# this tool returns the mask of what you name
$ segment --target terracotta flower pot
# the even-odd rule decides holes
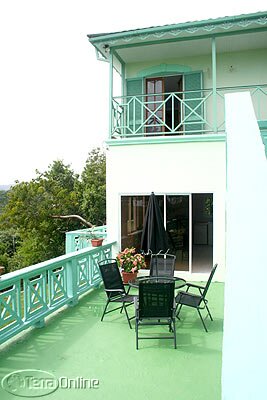
[[[130,272],[126,272],[122,271],[122,275],[123,283],[127,284],[129,281],[135,279],[137,276],[138,272],[133,272],[135,273]]]
[[[93,247],[97,247],[102,245],[104,239],[102,238],[98,238],[94,239],[91,239],[91,243]]]

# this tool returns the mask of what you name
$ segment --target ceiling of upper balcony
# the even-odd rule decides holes
[[[190,40],[161,43],[157,44],[136,46],[121,48],[116,50],[118,54],[125,63],[145,62],[148,61],[187,57],[211,54],[211,38],[204,38],[206,39]],[[265,32],[260,32],[238,35],[218,37],[216,39],[216,49],[217,53],[221,53],[245,51],[255,49],[267,49],[267,31]]]

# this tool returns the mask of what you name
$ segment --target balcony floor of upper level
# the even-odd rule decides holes
[[[224,285],[220,283],[212,283],[208,298],[214,321],[207,320],[208,334],[204,330],[195,309],[183,309],[181,313],[181,321],[177,321],[177,350],[173,349],[173,340],[149,340],[141,341],[139,350],[135,350],[135,329],[130,330],[124,315],[116,311],[105,316],[103,323],[100,319],[107,298],[102,288],[94,290],[83,297],[75,307],[65,309],[50,319],[44,328],[31,330],[8,345],[1,346],[0,370],[2,379],[6,374],[23,369],[38,369],[52,373],[58,378],[63,376],[72,379],[78,377],[99,379],[99,389],[68,389],[60,388],[46,398],[60,400],[81,400],[90,398],[111,400],[120,399],[147,399],[159,400],[163,398],[179,398],[185,400],[220,400],[222,334],[223,328],[223,293]],[[0,397],[6,400],[13,400],[14,396],[4,391],[1,386]],[[134,310],[130,307],[128,311],[132,314]]]
[[[160,144],[177,143],[200,142],[226,142],[226,136],[224,132],[219,134],[210,134],[188,135],[171,135],[165,136],[149,137],[145,136],[141,137],[141,136],[137,137],[133,135],[126,138],[115,138],[107,140],[106,144],[110,146],[122,146],[134,144]]]

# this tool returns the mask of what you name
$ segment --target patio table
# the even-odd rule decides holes
[[[141,276],[143,277],[138,277],[128,282],[129,286],[135,288],[139,288],[139,285],[140,281],[153,281],[161,283],[175,281],[175,289],[179,289],[185,286],[187,284],[186,283],[185,279],[178,277],[165,277],[159,276],[161,277],[157,277]]]

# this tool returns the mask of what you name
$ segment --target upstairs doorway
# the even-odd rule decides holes
[[[145,90],[147,95],[146,102],[147,109],[146,110],[146,133],[167,132],[174,131],[175,127],[178,126],[181,121],[181,105],[178,98],[182,96],[183,86],[183,75],[175,75],[176,76],[146,78],[145,82]],[[177,97],[171,98],[169,93],[177,93]]]

